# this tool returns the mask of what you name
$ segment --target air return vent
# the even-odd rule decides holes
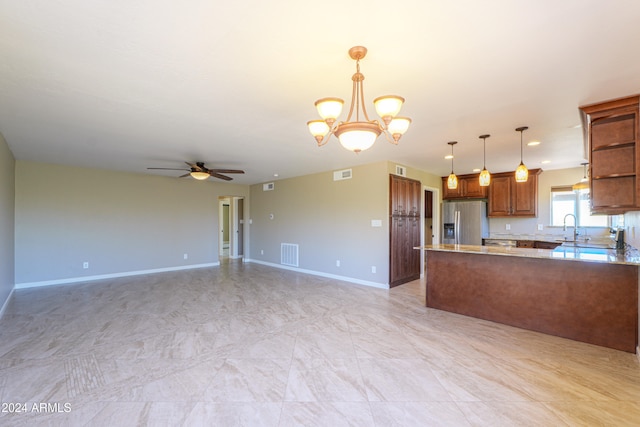
[[[281,264],[296,267],[298,267],[298,244],[285,243],[281,243]]]
[[[274,184],[272,181],[271,183],[267,183],[263,184],[263,191],[269,191],[274,190]]]
[[[339,171],[334,171],[333,178],[334,181],[343,180],[352,178],[352,169],[347,169]]]
[[[406,177],[406,169],[405,167],[400,165],[397,165],[395,166],[396,170],[396,175],[397,175],[401,176]]]

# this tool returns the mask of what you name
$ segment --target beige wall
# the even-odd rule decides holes
[[[248,186],[138,174],[107,171],[18,161],[16,165],[15,277],[17,285],[77,278],[161,269],[177,268],[218,262],[218,197],[230,195],[247,196]],[[89,262],[89,269],[83,269],[83,262]]]
[[[15,168],[15,160],[2,134],[0,134],[0,312],[8,299],[14,287],[14,225],[15,219],[14,214],[15,192],[14,174]]]
[[[343,276],[368,282],[383,284],[388,284],[388,182],[387,161],[352,168],[353,178],[334,182],[333,171],[276,181],[274,191],[263,191],[263,184],[251,186],[251,236],[250,259],[280,265],[280,243],[299,244],[299,268],[332,275]],[[382,227],[371,227],[371,220],[381,220]],[[376,273],[371,272],[372,265],[376,267]],[[338,259],[341,267],[335,266]]]
[[[389,173],[395,173],[395,163],[386,161],[352,168],[353,176],[350,180],[333,181],[333,171],[276,181],[274,191],[263,191],[263,184],[251,186],[251,242],[250,259],[273,264],[280,264],[280,243],[293,243],[299,245],[299,268],[327,275],[340,276],[374,284],[388,285],[389,278]],[[431,186],[439,185],[439,177],[416,170],[407,168],[407,177],[419,180]],[[381,220],[382,227],[372,227],[371,220]],[[372,266],[376,266],[376,273],[372,273]],[[341,266],[335,266],[338,259]]]

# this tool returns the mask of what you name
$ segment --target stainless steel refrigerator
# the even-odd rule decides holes
[[[482,245],[482,239],[488,237],[489,229],[489,225],[487,215],[487,202],[483,200],[472,200],[468,201],[455,201],[443,203],[443,235],[442,242],[446,244]]]

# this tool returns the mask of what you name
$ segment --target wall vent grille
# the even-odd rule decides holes
[[[406,169],[404,166],[396,165],[396,175],[397,175],[401,176],[406,177]]]
[[[263,184],[263,191],[270,191],[274,190],[274,186],[275,186],[273,182],[269,183],[267,183]]]
[[[298,267],[299,257],[298,258],[299,252],[299,245],[297,244],[285,243],[281,243],[281,264],[296,267]]]
[[[352,177],[352,169],[344,169],[346,170],[334,171],[333,176],[333,180],[336,181],[340,180],[351,179]]]

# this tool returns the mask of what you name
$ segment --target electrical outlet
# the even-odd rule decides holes
[[[376,266],[372,266],[371,269],[371,273],[376,273]]]
[[[260,253],[262,255],[264,255],[264,250],[261,250]]]
[[[188,258],[188,254],[186,253],[184,253],[183,258],[185,260],[189,259]]]
[[[83,262],[83,269],[88,269],[89,267],[89,262]]]
[[[538,224],[537,226],[537,230],[539,231],[543,231],[544,227],[543,224]]]
[[[340,260],[336,260],[336,267],[340,267]]]
[[[507,231],[511,230],[511,226],[510,224],[506,224],[505,227],[505,228]]]

